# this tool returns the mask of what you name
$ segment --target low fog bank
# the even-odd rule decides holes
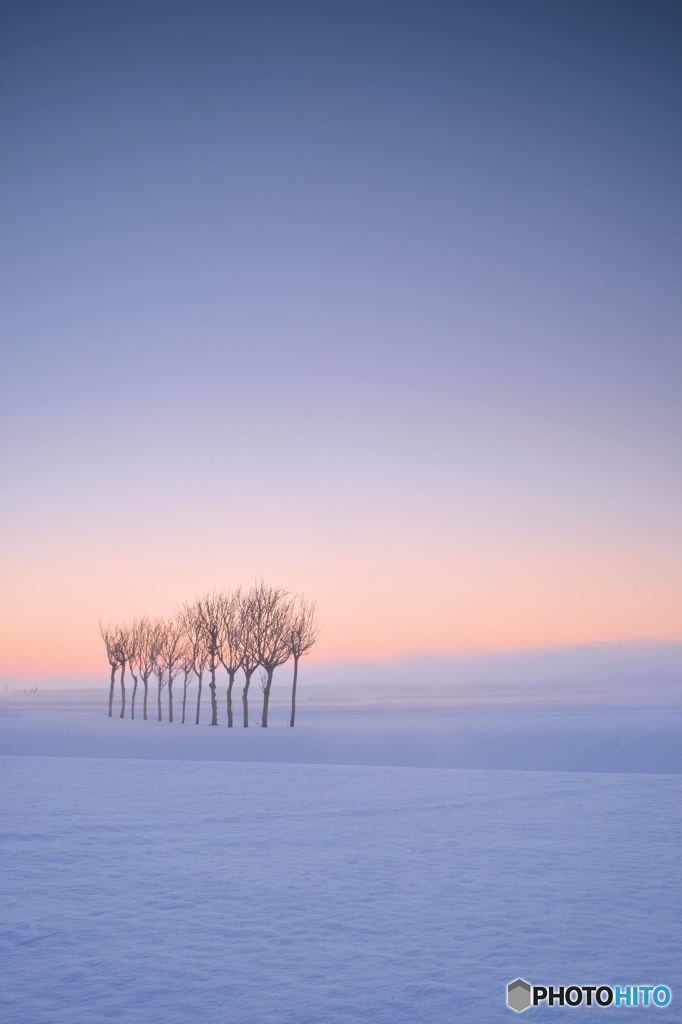
[[[682,773],[682,708],[647,708],[508,705],[393,708],[309,707],[302,709],[295,728],[289,729],[286,707],[273,708],[270,728],[227,728],[222,706],[219,727],[211,728],[207,714],[200,725],[111,718],[106,717],[106,703],[29,704],[20,702],[0,704],[0,755],[26,755],[153,760],[256,762],[401,766],[405,767],[587,772]]]
[[[379,707],[477,705],[520,703],[546,705],[612,704],[630,706],[666,706],[679,704],[682,693],[682,643],[606,643],[569,648],[516,652],[489,652],[447,656],[423,655],[391,660],[324,663],[302,661],[299,682],[298,706],[375,706]],[[108,672],[98,677],[78,678],[0,679],[0,700],[12,702],[101,701],[108,691]],[[272,705],[286,703],[291,680],[291,665],[285,665],[276,671]],[[224,673],[219,674],[219,692],[225,689]],[[253,696],[258,692],[256,679]]]
[[[453,656],[428,656],[353,665],[353,663],[315,666],[315,686],[306,694],[312,703],[318,699],[346,704],[400,704],[408,703],[439,705],[479,703],[588,703],[661,704],[678,703],[682,694],[682,644],[602,644],[560,649],[514,652],[490,652]]]

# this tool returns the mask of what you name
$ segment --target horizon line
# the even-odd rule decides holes
[[[391,654],[378,655],[360,654],[354,657],[350,655],[305,658],[306,665],[323,668],[365,665],[383,665],[416,662],[421,660],[436,661],[462,661],[467,659],[516,657],[520,656],[562,654],[587,650],[641,648],[680,648],[682,654],[682,638],[678,639],[642,637],[643,638],[579,642],[568,644],[552,644],[533,647],[481,647],[448,651],[429,651],[421,650]],[[110,670],[107,666],[88,672],[60,672],[49,675],[32,673],[0,673],[0,684],[16,681],[38,683],[42,681],[84,681],[108,675]]]

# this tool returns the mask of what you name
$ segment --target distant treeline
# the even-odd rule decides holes
[[[188,711],[198,726],[200,719],[203,682],[207,677],[211,706],[211,725],[218,726],[218,702],[216,677],[221,667],[227,675],[226,707],[228,728],[234,726],[233,687],[239,674],[242,678],[243,727],[249,726],[249,689],[253,675],[259,668],[263,700],[260,725],[267,728],[269,701],[275,669],[292,658],[294,669],[291,696],[290,727],[295,724],[297,679],[299,660],[315,645],[319,632],[314,604],[301,597],[292,597],[287,590],[260,583],[247,591],[216,591],[183,606],[174,617],[154,620],[143,618],[127,624],[99,627],[111,669],[108,715],[112,717],[116,677],[118,671],[121,697],[120,719],[126,716],[126,669],[131,677],[130,716],[134,720],[138,690],[142,686],[143,719],[147,720],[150,683],[156,682],[156,711],[159,722],[163,720],[163,691],[167,691],[168,720],[174,721],[174,681],[180,680],[182,705],[181,722],[186,723],[192,685],[196,682],[196,706]]]

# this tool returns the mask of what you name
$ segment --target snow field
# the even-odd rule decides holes
[[[11,1024],[342,1024],[433,1024],[512,1021],[504,1002],[506,983],[519,975],[536,984],[665,983],[673,988],[673,1002],[667,1009],[531,1009],[527,1020],[649,1020],[669,1024],[680,1019],[679,929],[682,911],[679,880],[680,779],[671,775],[594,774],[116,758],[9,756],[0,758],[3,779],[0,1019]]]

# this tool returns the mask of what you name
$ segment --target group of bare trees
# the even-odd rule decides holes
[[[163,694],[166,690],[169,722],[174,720],[174,682],[181,688],[182,709],[181,722],[186,723],[191,685],[196,680],[195,724],[199,724],[204,679],[208,679],[211,707],[211,725],[218,725],[217,675],[221,667],[227,675],[226,707],[228,728],[234,725],[233,690],[238,674],[242,676],[243,727],[249,727],[249,692],[253,675],[259,670],[263,700],[260,726],[267,727],[270,697],[275,669],[293,658],[290,727],[295,725],[297,683],[299,660],[315,645],[319,632],[314,603],[301,597],[293,598],[286,590],[260,583],[248,591],[213,592],[184,605],[173,618],[153,620],[142,618],[128,624],[100,628],[111,670],[108,713],[112,717],[117,672],[119,677],[121,699],[120,718],[126,717],[126,671],[131,679],[130,714],[134,720],[138,691],[141,684],[143,717],[147,721],[150,685],[156,684],[156,713],[159,721],[163,720]]]

